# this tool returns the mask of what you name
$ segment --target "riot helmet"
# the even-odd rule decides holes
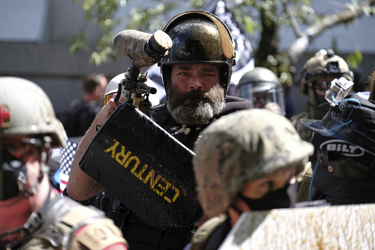
[[[236,95],[245,99],[249,100],[254,108],[267,108],[266,104],[272,103],[277,104],[280,108],[282,115],[285,115],[285,109],[283,89],[276,75],[270,70],[266,68],[260,67],[255,67],[254,69],[244,74],[241,78],[236,88]]]
[[[175,64],[214,64],[220,66],[220,84],[226,93],[229,84],[232,72],[232,67],[235,63],[234,40],[227,26],[216,16],[210,13],[202,11],[186,11],[175,16],[168,22],[163,31],[169,35],[172,40],[173,44],[167,55],[163,57],[160,63],[163,82],[168,96],[168,84],[170,84],[171,67]]]
[[[309,157],[313,152],[313,146],[309,143],[302,140],[288,119],[265,109],[252,109],[232,113],[214,122],[201,133],[201,137],[194,147],[195,154],[193,161],[199,199],[205,213],[210,217],[226,211],[231,205],[239,193],[247,183],[262,178],[283,168],[296,165],[296,173],[301,172]]]
[[[25,191],[27,171],[25,165],[19,158],[23,153],[27,153],[32,147],[38,148],[40,153],[41,174],[48,172],[49,168],[45,165],[48,149],[52,148],[65,146],[65,136],[63,126],[56,117],[51,102],[43,90],[33,82],[21,78],[13,77],[0,77],[0,200],[9,199]],[[36,191],[29,191],[29,195]]]
[[[317,52],[313,57],[306,61],[301,72],[301,76],[300,83],[301,93],[308,96],[309,104],[313,119],[322,119],[324,115],[329,110],[329,105],[318,107],[326,102],[324,98],[324,92],[330,88],[330,84],[332,80],[344,77],[349,81],[353,81],[353,75],[344,59],[338,56],[330,49],[326,50],[322,49]],[[321,95],[316,93],[320,91]]]
[[[301,124],[314,131],[312,142],[315,147],[315,153],[311,159],[312,167],[314,171],[312,182],[312,186],[317,190],[325,194],[327,201],[333,204],[351,204],[375,202],[375,185],[374,181],[375,175],[375,124],[374,120],[375,114],[375,103],[362,98],[357,95],[352,95],[343,100],[329,110],[322,120],[301,120]],[[311,198],[315,199],[314,194]]]

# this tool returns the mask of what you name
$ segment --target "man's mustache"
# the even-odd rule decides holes
[[[182,93],[181,94],[179,97],[180,103],[184,103],[187,100],[210,100],[207,91],[199,90],[193,90],[193,91]]]

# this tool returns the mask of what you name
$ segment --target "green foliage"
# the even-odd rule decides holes
[[[359,48],[356,48],[351,54],[350,53],[346,59],[346,61],[350,67],[351,66],[354,70],[358,69],[358,64],[360,64],[362,62],[363,56]]]
[[[81,30],[72,37],[72,44],[70,48],[70,53],[73,54],[77,52],[79,50],[89,51],[89,47],[85,36],[83,31]]]
[[[260,33],[262,37],[257,41],[253,40],[253,46],[256,50],[254,54],[256,66],[266,67],[273,71],[278,76],[281,83],[285,86],[289,86],[293,85],[292,78],[295,69],[289,62],[287,55],[279,49],[278,31],[281,26],[290,26],[292,22],[285,11],[282,1],[287,1],[288,8],[299,25],[303,24],[310,25],[315,22],[319,22],[323,16],[316,13],[312,7],[310,0],[225,0],[231,5],[233,13],[237,21],[249,34]],[[155,7],[151,8],[145,5],[144,1],[140,2],[137,7],[133,8],[128,16],[118,17],[114,16],[120,7],[127,7],[130,2],[135,3],[135,0],[74,0],[86,13],[86,22],[92,22],[98,24],[102,32],[91,55],[90,62],[99,65],[106,62],[112,62],[120,53],[113,48],[113,44],[114,30],[123,29],[133,29],[142,31],[152,33],[163,28],[168,20],[169,14],[177,7],[183,4],[188,6],[186,10],[201,9],[208,0],[147,0],[147,3],[154,3]],[[89,46],[83,29],[73,36],[70,52],[75,53],[80,50],[89,51]],[[348,56],[347,61],[353,68],[357,68],[362,59],[362,55],[358,48],[353,53]],[[368,16],[375,16],[375,8],[372,6],[368,7],[363,7],[364,14]],[[359,4],[354,0],[346,5],[346,9],[352,9]],[[334,38],[332,42],[332,49],[336,50],[338,41]],[[349,25],[355,20],[349,20],[344,24]]]
[[[125,29],[133,29],[140,30],[146,32],[153,32],[157,30],[162,30],[166,23],[166,21],[161,19],[160,15],[167,13],[177,7],[177,3],[174,1],[166,3],[159,3],[155,8],[151,8],[137,7],[131,10],[130,16],[131,16],[130,20]]]

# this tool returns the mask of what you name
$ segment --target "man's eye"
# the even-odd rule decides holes
[[[189,75],[188,72],[180,72],[179,75],[184,76],[188,76]]]
[[[271,191],[273,187],[273,185],[272,181],[269,181],[262,184],[264,185],[261,185],[269,191]]]

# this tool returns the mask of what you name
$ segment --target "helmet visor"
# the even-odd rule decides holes
[[[267,103],[274,103],[278,104],[283,114],[285,113],[285,105],[283,92],[281,88],[271,88],[267,86],[261,87],[255,87],[251,84],[245,84],[239,87],[238,87],[236,91],[236,95],[243,98],[248,100],[251,104],[253,108],[264,108]]]

